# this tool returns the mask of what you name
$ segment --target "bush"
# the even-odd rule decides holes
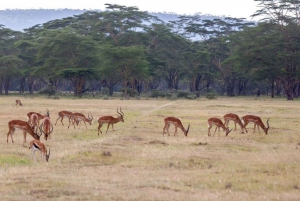
[[[180,98],[187,98],[188,95],[190,95],[190,92],[186,91],[177,91],[177,97]]]
[[[207,93],[206,96],[207,99],[217,99],[217,94],[214,92],[209,92],[211,93]]]
[[[39,91],[39,94],[48,94],[49,97],[52,95],[56,94],[56,87],[51,85],[49,85],[43,88]]]

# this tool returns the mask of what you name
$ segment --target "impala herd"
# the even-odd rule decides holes
[[[23,136],[24,138],[23,143],[26,143],[26,134],[28,133],[35,139],[30,142],[30,147],[32,156],[35,160],[35,151],[38,150],[42,153],[42,158],[45,158],[48,163],[50,155],[50,147],[49,150],[49,154],[44,143],[40,142],[40,138],[43,133],[44,135],[44,139],[47,141],[53,131],[53,126],[50,120],[50,114],[47,109],[45,115],[35,112],[31,112],[27,113],[28,121],[16,120],[12,120],[8,122],[9,130],[7,134],[7,144],[10,135],[12,143],[14,143],[13,138],[13,134],[15,131],[15,129],[19,129],[23,131]],[[211,136],[210,130],[215,125],[215,130],[213,136],[218,128],[219,136],[220,134],[220,126],[225,132],[225,137],[233,130],[228,128],[229,121],[233,121],[235,125],[235,131],[237,123],[240,127],[242,133],[247,132],[246,126],[250,123],[254,123],[254,132],[257,126],[259,132],[259,127],[261,127],[267,136],[269,128],[269,118],[266,123],[267,127],[265,126],[260,117],[252,115],[245,115],[240,119],[238,115],[231,113],[227,113],[229,114],[224,115],[224,124],[220,118],[216,117],[209,118],[207,121],[208,125],[208,136]],[[83,121],[87,129],[86,122],[88,122],[91,126],[93,117],[89,112],[87,117],[81,113],[75,113],[68,111],[63,110],[63,111],[58,112],[58,117],[55,124],[60,120],[63,126],[63,119],[67,117],[69,122],[68,129],[72,123],[75,129],[75,125],[79,125]],[[100,131],[102,134],[101,128],[106,122],[107,124],[106,134],[111,124],[112,126],[112,131],[114,131],[113,125],[121,121],[124,122],[124,114],[120,107],[120,111],[117,107],[118,116],[116,118],[112,116],[103,116],[98,118],[98,137]],[[174,136],[177,135],[177,128],[179,127],[183,132],[186,137],[189,131],[190,123],[186,130],[182,124],[180,119],[173,117],[167,117],[164,120],[163,136],[166,132],[169,136],[169,128],[171,124],[175,126]],[[16,106],[22,106],[21,100],[16,100]]]

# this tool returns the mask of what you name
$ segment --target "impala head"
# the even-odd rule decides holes
[[[230,131],[228,126],[226,129],[226,136],[228,136],[228,135],[231,131],[233,129],[230,129]]]
[[[92,125],[92,123],[93,117],[91,113],[88,113],[88,117],[90,125]],[[77,124],[78,124],[78,123],[77,122]]]
[[[267,128],[264,128],[264,131],[266,135],[267,135],[269,128],[269,118],[267,121]]]
[[[191,124],[189,124],[186,131],[184,132],[185,136],[187,136],[189,131],[190,125]]]
[[[39,128],[41,134],[40,134],[41,136],[44,132],[44,139],[47,141],[48,138],[51,133],[52,133],[53,129],[53,125],[51,124],[49,129],[51,130],[45,131],[44,131],[43,127],[44,123],[42,123]]]
[[[46,109],[46,113],[45,116],[46,116],[50,117],[50,113],[48,109]]]
[[[124,122],[124,114],[121,110],[121,106],[120,108],[120,112],[119,112],[117,107],[117,112],[120,116],[119,117],[122,122]]]
[[[49,153],[46,153],[45,157],[47,162],[48,162],[50,155],[50,147],[49,149]]]

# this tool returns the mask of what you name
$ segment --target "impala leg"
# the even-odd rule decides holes
[[[111,124],[112,125],[112,129],[114,133],[114,126],[113,125],[115,124]]]
[[[23,131],[23,135],[24,139],[23,144],[26,143],[26,131]]]
[[[177,136],[177,126],[175,126],[175,130],[174,135],[175,137],[175,133]]]
[[[210,136],[210,131],[212,127],[212,125],[210,124],[208,124],[208,136]]]
[[[59,116],[56,121],[55,126],[57,123],[57,121],[62,117]]]
[[[165,133],[165,129],[167,128],[168,124],[165,123],[165,125],[163,129],[163,136]]]
[[[215,134],[218,127],[216,126],[215,130],[213,135],[214,137],[214,133]]]
[[[9,130],[9,132],[7,134],[7,144],[8,142],[9,135],[10,135],[12,142],[13,143],[14,143],[13,138],[12,136],[15,130],[16,129],[11,129],[13,130]]]
[[[107,134],[108,128],[109,130],[110,123],[108,123],[106,134]]]
[[[64,127],[63,121],[63,117],[64,119],[63,115],[61,118],[61,122]],[[69,121],[70,123],[70,119],[69,117]]]
[[[168,124],[166,129],[167,131],[168,136],[171,136],[169,134],[169,130],[170,124]]]
[[[235,129],[233,130],[236,130],[236,125],[237,123],[235,121]]]
[[[102,134],[101,128],[103,124],[102,122],[99,122],[98,131],[98,137],[99,135],[99,130],[101,133]]]

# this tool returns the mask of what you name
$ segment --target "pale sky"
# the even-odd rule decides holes
[[[196,14],[194,13],[208,14],[221,16],[222,15],[233,17],[251,19],[250,16],[258,9],[257,4],[254,0],[172,0],[105,0],[5,0],[0,3],[0,10],[11,9],[62,9],[66,8],[71,9],[96,9],[105,10],[104,3],[117,4],[127,6],[134,6],[138,7],[140,11],[159,12],[171,12],[179,14]]]

